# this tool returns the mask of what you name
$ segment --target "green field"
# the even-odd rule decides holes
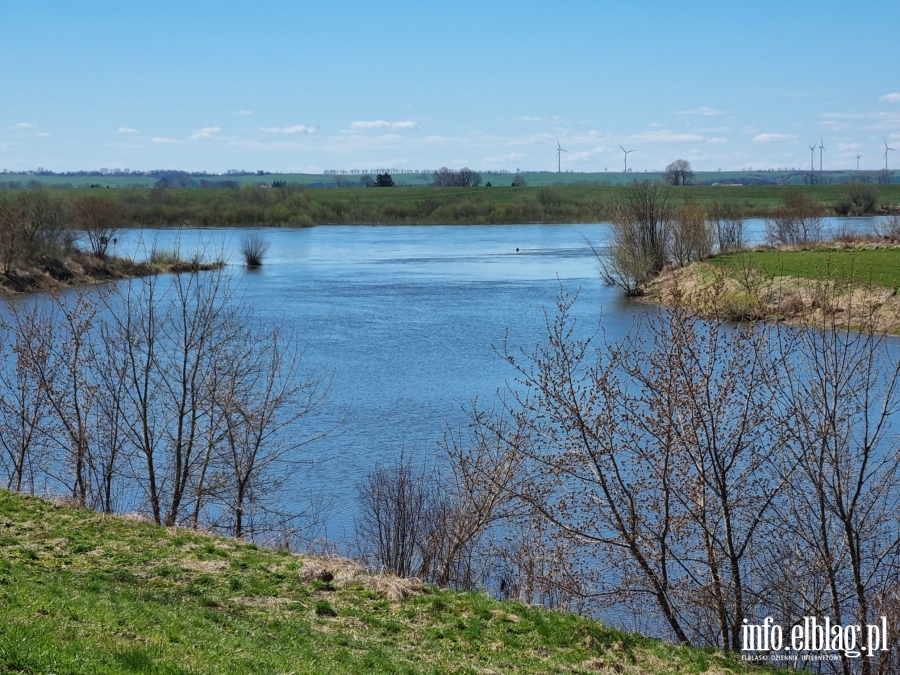
[[[623,194],[623,186],[562,185],[513,187],[505,186],[459,188],[455,187],[334,188],[320,189],[296,185],[266,189],[247,184],[241,188],[160,188],[78,189],[53,191],[65,200],[83,194],[98,195],[116,200],[124,206],[128,222],[135,225],[158,226],[188,225],[201,226],[309,226],[325,224],[466,224],[599,222],[610,219],[610,205]],[[670,188],[670,203],[675,206],[689,201],[712,207],[717,202],[733,202],[745,217],[765,217],[780,205],[785,189],[797,190],[819,201],[826,210],[834,206],[849,189],[844,185],[832,185],[792,187],[755,185],[741,187],[713,186],[694,186]],[[900,204],[900,184],[876,186],[880,205],[895,208]],[[0,199],[13,197],[23,190],[0,190]]]
[[[239,189],[103,190],[104,194],[117,199],[124,205],[131,221],[143,225],[244,225],[255,224],[305,226],[324,224],[470,224],[598,222],[609,219],[611,203],[622,194],[622,187],[569,186],[522,187],[426,188],[261,189],[249,187]],[[746,217],[763,217],[779,206],[785,188],[778,186],[749,186],[745,187],[699,187],[673,188],[669,195],[673,206],[690,200],[710,207],[718,201],[736,202]],[[796,188],[822,202],[826,207],[834,205],[846,191],[847,187],[831,185]],[[899,184],[879,187],[880,204],[900,204]]]
[[[338,580],[302,580],[303,567],[314,563],[283,551],[266,550],[245,542],[214,537],[188,530],[162,527],[0,491],[0,672],[100,675],[110,673],[196,674],[317,673],[556,673],[624,672],[645,673],[768,673],[715,650],[684,647],[610,629],[587,618],[492,599],[484,594],[455,592],[425,586],[402,601],[361,583],[342,585]]]
[[[710,258],[707,262],[729,267],[733,270],[739,269],[746,261],[768,277],[787,276],[814,279],[842,280],[900,289],[900,248],[882,248],[872,249],[858,248],[836,249],[821,248],[801,251],[764,250],[721,255]]]

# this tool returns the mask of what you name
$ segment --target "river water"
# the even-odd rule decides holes
[[[602,284],[587,239],[602,248],[609,232],[606,224],[572,224],[564,225],[420,226],[327,226],[300,229],[278,228],[256,230],[271,243],[263,268],[250,272],[240,266],[239,244],[246,231],[238,229],[176,229],[128,231],[118,242],[118,252],[144,259],[152,247],[179,248],[186,257],[198,250],[226,258],[245,299],[263,319],[285,322],[307,345],[303,363],[334,379],[326,413],[316,422],[322,429],[340,421],[337,431],[307,450],[309,459],[331,458],[305,466],[286,500],[300,504],[313,495],[323,495],[333,503],[328,537],[339,540],[351,535],[356,482],[377,462],[388,462],[402,450],[427,460],[439,451],[439,443],[448,429],[467,424],[466,411],[477,397],[480,408],[490,407],[507,386],[515,386],[515,370],[497,352],[504,344],[529,350],[546,337],[545,311],[552,318],[558,293],[580,293],[575,309],[584,336],[600,328],[609,340],[621,338],[650,307],[624,299],[618,289]],[[829,230],[872,231],[873,219],[827,219]],[[759,220],[747,222],[750,241],[762,241],[764,224]]]
[[[530,349],[546,335],[544,310],[554,314],[556,294],[581,292],[576,311],[586,328],[596,329],[600,320],[613,337],[621,334],[646,307],[622,299],[617,291],[600,283],[595,259],[584,239],[602,243],[606,235],[605,224],[574,225],[327,227],[257,230],[272,244],[260,271],[243,270],[237,250],[245,231],[230,229],[128,231],[118,242],[118,252],[141,258],[152,248],[179,247],[184,256],[200,250],[227,257],[244,300],[264,319],[283,321],[306,343],[305,365],[333,377],[332,392],[321,426],[342,420],[337,431],[308,450],[308,457],[333,459],[304,467],[296,488],[298,501],[321,492],[334,502],[329,536],[340,540],[352,528],[355,483],[378,461],[388,461],[402,450],[424,458],[433,457],[446,430],[466,422],[465,411],[476,397],[487,407],[515,374],[508,362],[496,353],[508,335],[509,344]]]
[[[185,258],[200,250],[208,257],[224,256],[242,298],[264,320],[284,322],[306,345],[304,366],[332,378],[332,391],[322,415],[297,434],[314,433],[337,424],[337,430],[307,449],[305,459],[315,460],[297,472],[285,502],[299,506],[318,494],[333,503],[327,536],[334,541],[351,538],[356,484],[375,463],[391,461],[401,450],[426,460],[434,457],[446,432],[468,422],[466,413],[477,397],[480,408],[489,408],[506,386],[514,386],[515,370],[498,352],[506,339],[511,347],[529,350],[546,338],[545,311],[552,320],[558,293],[580,294],[574,311],[584,336],[600,328],[611,341],[621,338],[641,315],[655,309],[624,299],[618,289],[604,285],[598,277],[597,263],[585,240],[602,248],[608,233],[606,224],[561,225],[421,226],[326,226],[302,229],[276,228],[256,230],[271,243],[262,269],[248,272],[240,265],[239,244],[247,230],[228,228],[126,230],[118,240],[115,253],[145,259],[152,248],[179,248]],[[831,219],[827,227],[871,231],[872,220]],[[762,221],[748,222],[750,239],[762,240]]]

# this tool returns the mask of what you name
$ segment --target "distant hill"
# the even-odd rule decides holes
[[[251,172],[232,174],[189,173],[172,170],[140,173],[119,173],[79,172],[64,174],[44,172],[20,173],[0,173],[0,189],[44,185],[62,188],[98,188],[149,187],[169,181],[171,187],[222,187],[281,183],[305,185],[309,187],[360,187],[363,176],[359,173],[336,173],[320,174]],[[694,181],[698,185],[730,184],[761,185],[841,184],[861,180],[865,182],[876,182],[876,172],[836,171],[815,172],[801,171],[746,171],[740,172],[718,171],[696,171]],[[664,178],[660,172],[521,172],[527,186],[564,185],[607,186],[622,185],[645,180],[656,181]],[[397,186],[423,187],[430,185],[433,181],[431,172],[399,173],[392,174]],[[482,186],[488,182],[495,186],[510,186],[516,173],[482,171]],[[890,179],[892,183],[900,183],[900,172],[894,172]]]

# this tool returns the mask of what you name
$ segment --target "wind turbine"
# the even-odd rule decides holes
[[[822,171],[823,159],[823,152],[827,152],[827,150],[825,150],[823,140],[821,136],[820,137],[820,143],[819,147],[820,151],[820,172]]]
[[[619,145],[619,146],[622,150],[624,154],[624,165],[625,167],[624,172],[627,173],[627,155],[636,150],[625,150],[624,146]]]
[[[814,153],[816,146],[814,143],[813,145],[809,146],[811,151],[811,171],[814,171]]]
[[[885,171],[889,170],[888,169],[888,152],[891,151],[896,151],[896,149],[889,147],[886,142],[886,139],[882,138],[885,146],[885,154],[884,152],[885,159]]]
[[[558,173],[561,173],[561,153],[563,152],[567,152],[567,150],[561,148],[561,147],[558,139],[558,149],[557,153],[558,163]]]
[[[859,161],[861,157],[861,154],[857,154],[856,158],[857,160],[857,170],[859,173]]]

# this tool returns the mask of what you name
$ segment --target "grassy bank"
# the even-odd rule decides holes
[[[815,244],[805,248],[757,249],[716,255],[681,268],[664,270],[647,288],[647,297],[665,304],[685,303],[701,312],[713,312],[735,320],[783,321],[798,325],[863,329],[900,333],[900,247],[895,243],[862,242]]]
[[[41,291],[56,291],[69,288],[156,274],[187,272],[216,269],[222,266],[222,262],[215,261],[209,262],[200,258],[184,259],[173,251],[160,251],[151,256],[151,261],[137,262],[129,259],[110,256],[100,257],[82,251],[75,250],[67,252],[43,255],[24,261],[19,261],[6,273],[0,273],[0,296]]]
[[[162,528],[131,518],[113,517],[0,490],[0,673],[135,673],[580,673],[747,673],[761,670],[715,651],[684,647],[616,631],[581,617],[491,599],[485,595],[439,590],[408,581],[372,576],[351,562],[308,558],[184,530]]]
[[[709,263],[727,269],[733,277],[748,264],[765,277],[785,276],[809,279],[824,279],[846,281],[887,287],[892,289],[900,288],[900,248],[873,246],[868,248],[862,247],[825,246],[803,250],[761,250],[719,255],[709,259]]]
[[[62,190],[57,192],[68,200],[87,193],[113,199],[124,207],[127,219],[131,224],[148,226],[187,225],[232,225],[309,226],[325,224],[471,224],[596,222],[609,219],[612,202],[622,194],[623,186],[555,185],[551,186],[444,188],[414,187],[375,188],[309,188],[293,185],[267,189],[248,185],[241,188],[227,188]],[[690,186],[671,189],[672,205],[693,202],[710,208],[718,202],[733,202],[744,217],[766,217],[780,205],[785,188],[781,186],[708,187]],[[828,210],[833,210],[848,189],[846,185],[792,186],[817,200]],[[900,200],[900,184],[877,186],[880,209],[896,210]]]

